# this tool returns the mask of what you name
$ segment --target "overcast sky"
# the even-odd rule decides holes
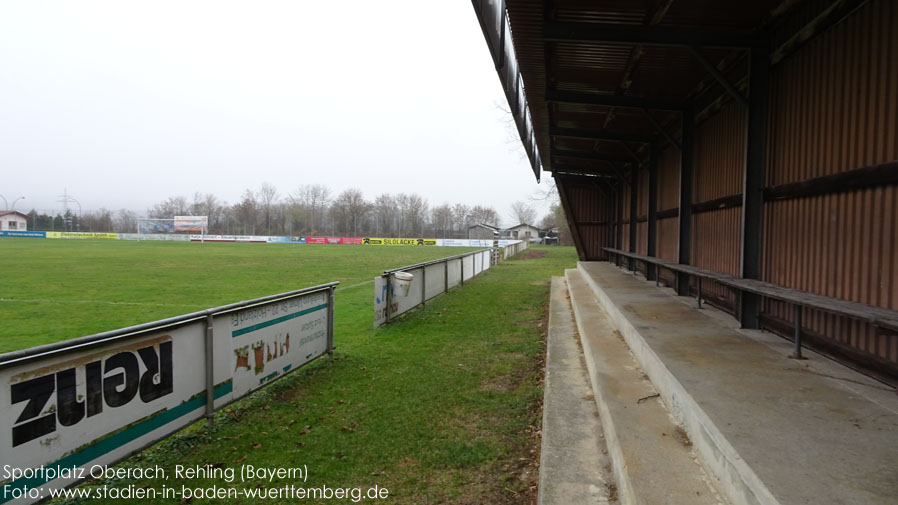
[[[59,198],[66,190],[84,209],[125,208],[141,212],[170,196],[210,193],[234,204],[246,188],[256,190],[265,182],[273,183],[284,196],[302,184],[323,183],[335,192],[356,186],[370,199],[381,193],[417,192],[434,204],[446,202],[493,205],[510,225],[510,205],[548,187],[547,181],[538,186],[507,115],[498,106],[508,108],[472,5],[466,1],[383,2],[365,1],[152,1],[20,1],[0,1],[0,194],[10,202],[23,195],[15,210],[62,210]],[[548,210],[538,205],[540,217]]]

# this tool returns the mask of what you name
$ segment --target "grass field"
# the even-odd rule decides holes
[[[120,328],[235,302],[335,281],[341,282],[341,291],[356,284],[369,281],[384,270],[475,249],[446,247],[389,247],[381,249],[359,246],[154,242],[17,239],[0,238],[0,251],[14,266],[0,277],[0,353]]]
[[[410,312],[388,326],[372,329],[372,287],[367,281],[384,269],[461,252],[458,248],[433,249],[219,244],[150,244],[86,242],[56,244],[20,241],[0,242],[0,246],[27,257],[28,270],[0,280],[4,298],[53,299],[64,303],[0,302],[5,319],[24,307],[32,316],[18,314],[15,333],[4,324],[4,336],[28,334],[35,344],[66,337],[75,310],[93,313],[77,318],[81,335],[205,307],[339,279],[347,287],[336,294],[335,356],[317,361],[218,413],[212,430],[199,423],[122,463],[121,467],[163,466],[171,476],[166,486],[278,489],[289,486],[369,489],[375,485],[389,490],[389,498],[373,504],[506,504],[535,503],[539,451],[545,323],[550,277],[576,264],[573,248],[534,248],[429,302],[424,309]],[[220,468],[308,466],[307,482],[284,479],[225,482],[220,479],[177,480],[172,474],[175,464]],[[296,503],[286,499],[156,499],[156,504]],[[159,488],[160,481],[125,479],[90,483],[84,489],[104,486]],[[77,299],[160,304],[131,306],[73,302]],[[354,503],[348,500],[305,500],[300,503]],[[68,503],[122,503],[118,500],[92,499]],[[49,313],[68,323],[46,321]]]

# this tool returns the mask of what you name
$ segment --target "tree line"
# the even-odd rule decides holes
[[[145,216],[151,218],[170,219],[177,215],[208,216],[209,234],[272,235],[415,237],[466,238],[468,226],[481,223],[499,227],[502,221],[499,213],[491,206],[442,203],[432,206],[427,199],[416,193],[381,194],[369,201],[359,189],[348,189],[335,194],[326,186],[318,184],[302,185],[293,192],[281,195],[273,185],[265,183],[257,190],[246,189],[238,203],[230,204],[211,194],[196,193],[190,198],[182,196],[170,197],[147,210]],[[63,215],[51,216],[30,211],[30,229],[43,230],[133,233],[137,231],[138,213],[124,209],[115,212],[107,209],[100,209],[77,216],[68,211]],[[545,228],[554,227],[557,221],[555,209],[537,223],[535,210],[531,205],[520,201],[512,205],[510,212],[515,221]]]

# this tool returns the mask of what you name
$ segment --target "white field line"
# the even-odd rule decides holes
[[[121,302],[101,300],[62,300],[40,299],[18,299],[0,298],[0,302],[5,303],[37,303],[60,304],[94,304],[117,305],[140,306],[175,307],[197,307],[202,308],[207,305],[191,304],[178,304],[156,303],[134,302]],[[335,289],[335,291],[339,291],[358,287],[373,283],[374,279],[348,286],[342,286]]]
[[[189,304],[146,303],[142,302],[122,302],[99,300],[62,300],[40,299],[14,299],[0,298],[0,302],[23,303],[44,303],[67,304],[97,304],[118,305],[141,306],[179,307],[205,307],[205,305]]]
[[[335,289],[335,291],[340,291],[346,289],[350,289],[373,283],[375,279],[371,279],[371,280],[366,281],[356,284],[348,286],[341,286]]]

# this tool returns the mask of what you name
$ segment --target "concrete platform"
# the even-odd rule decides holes
[[[577,270],[566,270],[566,278],[593,390],[612,464],[620,503],[624,505],[713,505],[724,502],[708,474],[697,460],[685,431],[678,425],[660,400],[659,395],[597,301],[589,286]]]
[[[573,321],[565,280],[560,277],[552,277],[543,413],[542,437],[538,505],[604,505],[610,503],[614,483],[600,424]]]
[[[683,426],[703,464],[709,469],[723,494],[734,504],[864,504],[898,504],[898,398],[894,390],[808,351],[809,361],[788,360],[791,344],[766,332],[738,330],[734,319],[712,308],[697,309],[692,299],[681,297],[607,263],[584,262],[577,267],[673,416],[675,423]]]

